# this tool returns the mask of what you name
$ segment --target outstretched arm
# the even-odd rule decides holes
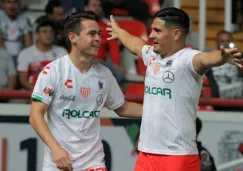
[[[238,66],[239,68],[243,68],[243,61],[241,58],[240,60],[241,54],[237,48],[229,49],[225,49],[222,45],[220,49],[221,50],[216,50],[209,52],[205,52],[197,54],[193,59],[193,65],[194,69],[197,73],[202,75],[203,74],[207,72],[207,70],[213,67],[221,66],[222,65],[226,63],[229,63]]]
[[[110,40],[119,39],[126,48],[132,53],[138,56],[142,57],[142,49],[145,44],[146,46],[146,42],[142,39],[138,37],[132,35],[123,29],[119,27],[118,23],[115,20],[111,14],[110,18],[110,22],[107,23],[108,27],[109,26],[107,29],[109,31],[110,37],[107,39]],[[134,29],[136,29],[135,27]]]

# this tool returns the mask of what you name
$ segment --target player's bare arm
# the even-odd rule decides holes
[[[201,75],[207,72],[207,70],[213,67],[221,66],[222,65],[226,63],[229,63],[235,65],[240,68],[243,68],[243,60],[239,57],[241,57],[241,54],[237,48],[227,49],[225,49],[222,45],[220,49],[221,50],[216,50],[209,52],[203,52],[196,55],[193,59],[193,66],[196,72]]]
[[[44,121],[44,116],[48,108],[48,105],[42,102],[35,100],[33,100],[32,103],[30,113],[30,117],[29,119],[30,123],[36,132],[43,141],[50,149],[52,153],[53,158],[56,164],[57,168],[62,169],[65,171],[71,171],[73,170],[72,167],[68,153],[61,147],[52,135],[49,129],[45,120]]]
[[[114,110],[116,114],[120,116],[121,117],[136,118],[141,118],[142,116],[142,112],[143,108],[141,104],[130,102],[125,102],[122,106],[117,109]]]
[[[138,37],[132,35],[123,29],[119,27],[118,23],[115,20],[111,14],[110,18],[110,22],[107,23],[108,27],[107,30],[109,31],[110,37],[107,39],[110,40],[119,39],[126,48],[132,53],[138,56],[142,57],[142,49],[145,44],[146,46],[146,42],[142,39]]]

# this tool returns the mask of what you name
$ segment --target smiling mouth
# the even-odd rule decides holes
[[[100,46],[98,45],[92,45],[93,48],[99,49]]]
[[[156,46],[160,44],[156,42],[153,42],[153,46]]]

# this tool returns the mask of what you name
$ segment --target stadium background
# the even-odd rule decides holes
[[[198,107],[199,112],[198,115],[201,119],[203,123],[203,128],[201,133],[198,138],[211,153],[215,160],[218,170],[223,171],[239,171],[243,170],[243,160],[240,146],[243,141],[243,99],[221,99],[212,97],[212,90],[206,77],[205,78],[200,103]],[[0,99],[10,99],[10,103],[4,103],[0,104],[0,167],[2,171],[10,171],[14,170],[25,171],[41,171],[42,158],[43,152],[43,144],[31,127],[28,121],[29,107],[28,101],[30,97],[31,91],[21,90],[0,90]],[[207,50],[215,48],[215,36],[218,31],[223,29],[233,33],[235,46],[243,51],[243,32],[235,32],[235,25],[231,22],[232,12],[232,4],[231,0],[175,0],[170,2],[175,6],[183,9],[189,14],[192,20],[192,25],[190,34],[188,40],[188,44],[197,49],[202,50]],[[134,119],[124,119],[118,118],[113,112],[103,108],[101,121],[102,125],[101,134],[105,147],[107,167],[112,171],[133,170],[134,163],[136,159],[136,154],[130,155],[138,137],[140,120]],[[142,102],[143,88],[143,81],[145,73],[145,68],[139,59],[124,50],[120,52],[122,55],[122,64],[126,71],[126,80],[124,90],[127,100],[132,101]],[[149,28],[131,17],[126,11],[119,9],[114,9],[114,14],[118,20],[122,20],[121,25],[130,32],[142,37],[143,39],[148,40]],[[33,1],[21,0],[21,13],[29,18],[32,24],[40,16],[44,14],[44,10],[47,0],[31,0]],[[148,4],[151,15],[155,13],[160,7],[159,0],[145,0]],[[215,109],[221,107],[227,108],[227,111]],[[240,11],[240,6],[235,12]]]

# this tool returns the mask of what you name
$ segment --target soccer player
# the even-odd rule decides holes
[[[92,57],[97,55],[101,39],[100,36],[100,29],[98,23],[98,17],[95,13],[87,11],[73,14],[65,20],[64,31],[71,49],[71,53],[52,62],[45,67],[39,75],[32,94],[33,101],[31,106],[30,117],[30,122],[34,129],[45,144],[43,171],[57,171],[60,169],[66,171],[106,171],[104,160],[104,154],[103,147],[100,136],[100,112],[104,104],[110,109],[115,111],[120,117],[141,117],[142,113],[142,105],[130,102],[125,102],[124,97],[115,79],[109,70],[102,65],[93,61]],[[44,115],[47,111],[47,124],[44,119]]]
[[[143,58],[144,63],[147,67],[145,82],[145,90],[143,110],[143,116],[140,133],[140,139],[138,147],[140,152],[137,159],[134,171],[200,171],[200,162],[196,142],[196,127],[195,123],[196,117],[197,107],[200,95],[203,77],[207,70],[212,67],[220,66],[227,62],[242,67],[242,62],[239,58],[240,54],[236,48],[230,49],[226,49],[222,46],[220,50],[215,50],[207,53],[194,50],[186,47],[185,41],[189,28],[189,16],[182,10],[172,7],[170,8],[165,8],[157,12],[152,23],[152,31],[149,37],[153,40],[153,45],[149,46],[141,39],[132,35],[120,28],[111,15],[107,30],[111,33],[109,40],[118,39],[122,42],[125,47],[133,53]]]

